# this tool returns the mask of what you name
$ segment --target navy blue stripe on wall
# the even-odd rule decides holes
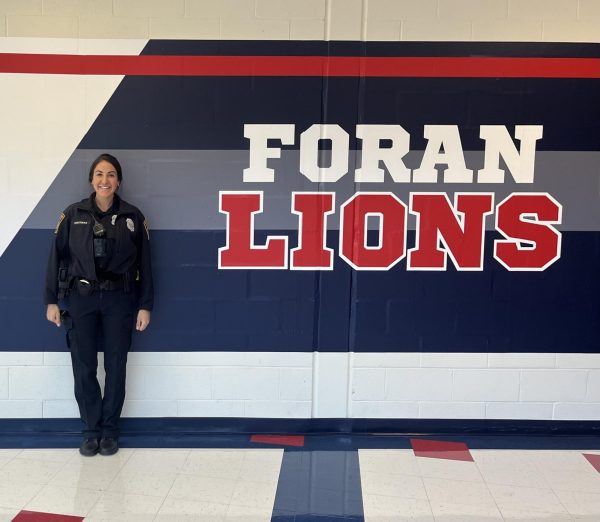
[[[176,55],[269,56],[406,56],[423,57],[427,56],[450,57],[488,56],[501,57],[600,57],[600,44],[564,43],[512,42],[508,43],[492,42],[370,42],[344,41],[247,41],[239,40],[233,41],[211,40],[194,41],[190,40],[149,40],[141,55]]]
[[[388,272],[356,272],[335,254],[335,271],[324,272],[277,270],[217,270],[217,251],[225,242],[225,231],[153,231],[153,249],[157,302],[151,330],[133,338],[136,351],[254,351],[459,352],[600,352],[598,342],[600,335],[600,232],[564,232],[561,258],[544,272],[509,272],[492,258],[492,242],[498,236],[494,231],[486,234],[484,272],[457,272],[451,265],[446,272],[407,272],[405,259]],[[7,327],[0,329],[0,351],[64,351],[63,332],[47,322],[41,298],[46,258],[53,231],[22,229],[0,259],[0,315]],[[327,243],[337,251],[337,232],[329,232]],[[270,230],[256,233],[257,244],[261,244]],[[414,232],[408,232],[408,245],[414,245]],[[296,233],[290,232],[290,245],[296,245]]]
[[[600,104],[598,98],[600,80],[589,79],[475,78],[419,78],[213,77],[126,77],[111,98],[77,148],[90,149],[247,150],[249,141],[243,136],[243,124],[248,123],[292,123],[296,125],[296,144],[287,148],[299,148],[299,134],[315,123],[339,124],[350,134],[350,149],[360,149],[360,142],[354,137],[356,124],[400,124],[411,134],[411,150],[423,150],[427,143],[423,136],[424,124],[458,125],[464,150],[483,150],[484,141],[479,138],[479,125],[506,125],[511,132],[515,125],[544,125],[544,136],[537,144],[537,150],[587,151],[600,149]]]

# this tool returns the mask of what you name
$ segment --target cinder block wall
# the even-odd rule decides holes
[[[126,416],[320,417],[560,419],[599,419],[600,410],[600,355],[570,354],[456,354],[416,353],[395,354],[219,353],[133,353],[130,359]],[[6,49],[36,52],[83,52],[89,48],[109,48],[118,39],[139,39],[139,48],[148,39],[375,40],[396,41],[469,41],[600,42],[600,0],[9,0],[0,0],[0,44]],[[77,417],[68,354],[37,351],[27,353],[0,351],[0,418]],[[25,188],[5,182],[5,197],[19,199]],[[50,182],[37,174],[22,183],[42,188]],[[5,123],[0,128],[0,149],[12,132]],[[17,93],[0,80],[3,98]],[[37,115],[43,125],[54,123],[50,115]],[[50,89],[60,89],[60,83],[49,83]],[[104,47],[93,40],[106,40]]]

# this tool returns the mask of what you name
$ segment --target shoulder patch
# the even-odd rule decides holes
[[[143,225],[146,232],[147,238],[149,241],[149,228],[147,220],[146,219],[143,221]]]
[[[57,224],[54,232],[57,235],[61,224],[65,218],[65,214],[63,213],[61,213]]]

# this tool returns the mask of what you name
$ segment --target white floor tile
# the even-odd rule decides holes
[[[555,490],[567,490],[594,493],[600,492],[600,474],[590,464],[588,467],[582,469],[550,470],[545,470],[541,472],[544,478],[551,488]]]
[[[17,514],[18,514],[20,510],[16,509],[14,509],[0,508],[0,522],[12,522],[12,521]]]
[[[191,450],[184,465],[181,469],[181,473],[220,478],[237,479],[240,473],[245,456],[243,450]]]
[[[46,485],[66,464],[40,460],[30,460],[15,458],[3,466],[0,470],[0,482],[8,481],[13,482],[19,482],[33,484],[39,484]]]
[[[501,511],[505,509],[513,510],[534,511],[549,513],[565,513],[566,511],[559,499],[551,489],[529,488],[527,487],[490,484],[489,487],[491,493]]]
[[[137,449],[134,453],[123,466],[123,469],[132,470],[169,473],[179,473],[184,466],[190,450],[168,449]]]
[[[30,501],[34,498],[44,486],[40,484],[24,483],[12,481],[0,480],[0,507],[7,509],[21,509]]]
[[[555,514],[531,511],[515,510],[506,509],[502,511],[503,516],[505,521],[516,522],[528,521],[529,522],[533,521],[538,522],[570,522],[575,519],[569,514]]]
[[[363,505],[365,517],[365,522],[386,522],[390,521],[399,522],[408,521],[429,522],[433,522],[434,518],[428,501],[424,500],[393,497],[388,497],[380,495],[363,495]]]
[[[157,513],[163,501],[162,497],[155,497],[144,495],[135,495],[104,492],[86,517],[84,522],[144,522],[151,521]]]
[[[78,456],[78,450],[72,449],[25,449],[15,458],[21,459],[46,461],[51,462],[66,463],[74,459],[77,454]]]
[[[496,506],[488,505],[470,505],[451,503],[431,502],[432,511],[436,521],[451,522],[464,522],[470,520],[480,522],[496,521],[503,520],[501,513]]]
[[[205,502],[210,502],[229,505],[234,490],[237,484],[237,480],[191,475],[182,475],[177,477],[167,497],[169,499],[174,499]]]
[[[359,450],[359,457],[361,473],[364,471],[378,473],[395,474],[419,476],[421,473],[418,465],[417,460],[412,449],[388,450],[369,449],[367,450]]]
[[[417,457],[417,462],[421,476],[426,477],[446,479],[462,481],[477,482],[484,482],[477,465],[473,462],[457,461],[442,459],[422,457]]]
[[[129,469],[120,471],[112,480],[107,490],[111,492],[145,495],[164,497],[168,494],[175,480],[177,475],[173,473],[148,472]]]
[[[163,522],[171,521],[202,520],[220,521],[225,518],[228,508],[228,504],[220,504],[212,502],[205,502],[186,500],[171,498],[167,498],[162,505],[155,520]]]
[[[493,507],[497,506],[487,486],[482,483],[425,477],[423,478],[428,497],[431,502],[446,503],[454,503],[474,506]]]
[[[595,516],[600,520],[600,491],[597,493],[593,493],[570,491],[555,490],[554,492],[570,514],[577,515],[586,516],[590,515]]]
[[[49,484],[53,486],[61,486],[98,491],[102,491],[106,490],[117,475],[121,467],[121,463],[117,461],[103,462],[108,459],[101,460],[97,457],[83,462],[77,461],[66,464],[52,479]]]
[[[272,515],[272,508],[269,510],[262,508],[244,506],[230,505],[227,512],[225,519],[228,522],[232,522],[236,521],[241,522],[270,522]]]
[[[528,457],[527,452],[521,451],[495,450],[478,450],[471,452],[484,481],[488,483],[530,487],[546,488],[550,487],[537,467]]]
[[[422,478],[417,476],[381,473],[366,471],[361,471],[361,485],[363,494],[380,495],[404,498],[427,499],[427,495],[425,489]]]
[[[257,510],[264,510],[272,512],[276,493],[276,483],[261,482],[238,481],[235,486],[230,501],[231,505],[248,507]]]
[[[26,510],[67,515],[85,516],[93,506],[101,498],[101,492],[97,491],[55,486],[45,486],[25,507]]]

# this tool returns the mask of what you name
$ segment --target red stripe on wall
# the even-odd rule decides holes
[[[132,56],[21,54],[0,54],[0,73],[103,75],[209,76],[305,76],[392,77],[506,77],[556,78],[600,78],[600,58],[521,58],[487,57],[330,57],[308,56]]]

